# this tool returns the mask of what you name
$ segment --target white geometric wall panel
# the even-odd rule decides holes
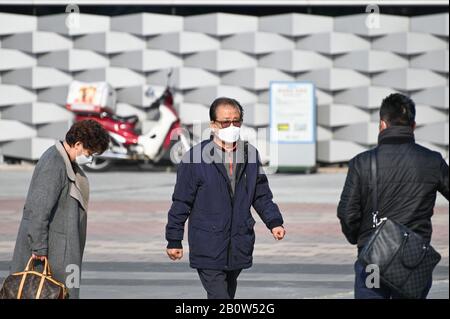
[[[225,36],[238,33],[255,32],[258,30],[258,18],[253,16],[249,16],[221,13],[214,13],[212,14],[205,14],[185,17],[184,22],[184,30],[204,33],[216,36]]]
[[[291,72],[303,72],[316,69],[331,68],[333,64],[332,60],[318,53],[306,51],[294,50],[289,50],[285,51],[280,51],[272,53],[260,58],[259,62],[260,66],[271,68],[276,68],[284,71]]]
[[[8,120],[0,119],[0,142],[3,142],[11,140],[17,140],[36,136],[36,130],[33,128],[18,121],[12,120]]]
[[[330,104],[328,105],[319,105],[317,115],[318,113],[318,124],[327,127],[335,127],[344,126],[357,123],[364,123],[370,121],[370,113],[359,108],[351,105],[335,104]]]
[[[429,33],[440,36],[449,37],[449,15],[444,13],[442,14],[436,14],[419,16],[411,18],[411,31]]]
[[[224,49],[238,50],[244,52],[254,54],[262,54],[269,53],[274,51],[293,50],[295,47],[295,43],[291,40],[287,38],[277,34],[265,32],[252,32],[250,33],[241,33],[227,37],[222,41],[221,46]]]
[[[267,104],[256,103],[254,104],[244,104],[243,106],[245,117],[246,124],[250,126],[260,127],[263,126],[268,126],[269,124],[269,105]]]
[[[2,113],[2,119],[18,120],[24,122],[28,124],[43,124],[51,122],[66,121],[70,121],[72,118],[72,113],[63,108],[56,104],[43,102],[33,102],[35,103],[24,104],[20,104],[12,106],[3,110]]]
[[[408,69],[402,69],[390,70],[373,76],[372,83],[376,85],[383,86],[391,87],[399,90],[408,91],[413,91],[431,87],[446,85],[448,80],[444,77],[430,70],[416,69],[410,68]]]
[[[442,109],[449,109],[449,86],[441,86],[439,87],[434,87],[418,91],[412,94],[412,97],[416,103],[428,104],[434,107]]]
[[[201,33],[189,32],[183,31],[185,32],[168,33],[153,37],[147,42],[148,47],[150,48],[166,50],[170,52],[181,54],[185,54],[203,51],[215,50],[220,48],[220,42],[217,40],[207,35]]]
[[[367,14],[357,14],[348,16],[336,17],[334,20],[334,31],[341,32],[352,33],[364,36],[372,37],[389,34],[409,31],[409,18],[405,17],[382,14],[379,15],[379,23],[376,27],[368,28],[366,23],[368,18]]]
[[[181,67],[183,62],[180,58],[168,52],[160,50],[139,50],[118,54],[111,58],[111,66],[123,67],[131,69],[137,71],[147,72],[170,68]]]
[[[82,81],[90,82],[101,81],[105,81],[112,85],[115,88],[120,88],[145,84],[145,74],[139,73],[127,68],[117,67],[107,67],[98,69],[86,70],[76,74],[74,77],[75,80]]]
[[[264,90],[270,88],[270,81],[292,81],[293,77],[277,69],[263,68],[257,67],[259,68],[252,68],[239,70],[231,72],[227,74],[222,77],[222,84],[231,85],[238,85],[248,89],[255,90]]]
[[[378,122],[364,122],[366,123],[351,124],[342,128],[337,129],[334,134],[334,137],[337,139],[351,141],[367,146],[373,145],[377,143],[378,135],[378,126],[379,126]]]
[[[269,86],[271,81],[307,81],[316,84],[318,161],[322,163],[346,162],[358,153],[372,147],[377,143],[379,108],[384,97],[395,92],[407,93],[415,100],[417,107],[417,121],[416,140],[448,157],[449,63],[449,14],[445,13],[410,17],[380,14],[380,28],[366,28],[367,14],[361,14],[333,17],[298,13],[261,16],[219,13],[184,16],[149,13],[141,13],[113,16],[114,17],[81,13],[79,28],[69,30],[66,25],[66,14],[32,16],[0,12],[0,162],[3,156],[34,161],[57,139],[62,139],[73,120],[73,115],[64,108],[68,87],[72,80],[91,81],[107,81],[116,89],[119,115],[139,115],[144,133],[154,125],[154,112],[145,111],[153,100],[145,95],[150,86],[158,97],[166,88],[168,69],[173,69],[171,84],[175,91],[175,103],[183,124],[190,125],[200,122],[204,128],[208,127],[210,103],[219,96],[235,97],[244,106],[245,118],[244,134],[256,142],[263,152],[267,147],[268,136],[254,136],[259,129],[267,130],[269,122]]]
[[[147,85],[140,85],[138,86],[133,86],[124,88],[117,91],[117,101],[122,102],[126,102],[133,105],[143,107],[148,107],[154,100],[153,98],[147,97],[146,93],[150,86],[156,96],[160,96],[163,92],[165,88],[163,87],[159,87],[152,85],[151,86]]]
[[[200,103],[206,105],[210,105],[213,100],[218,97],[223,97],[228,96],[232,97],[236,99],[242,104],[249,104],[256,103],[258,100],[256,94],[237,86],[229,86],[221,85],[219,86],[211,86],[199,88],[185,93],[184,96],[184,101],[192,103]]]
[[[362,108],[373,109],[379,109],[382,99],[392,93],[396,93],[393,89],[385,87],[369,86],[363,86],[359,87],[353,88],[336,93],[333,100],[337,103],[341,103],[354,105]]]
[[[23,88],[19,86],[13,85],[0,84],[0,108],[4,106],[8,106],[18,104],[32,102],[36,101],[36,95],[28,90]]]
[[[184,59],[184,65],[190,67],[194,67],[201,68],[212,71],[217,72],[225,72],[245,68],[257,67],[257,60],[253,57],[239,51],[229,50],[214,50],[210,51],[199,52],[189,56]]]
[[[423,69],[427,69],[438,72],[442,72],[449,73],[449,50],[437,50],[435,51],[430,51],[417,56],[411,58],[411,66],[415,68]]]
[[[197,103],[187,103],[183,102],[178,105],[180,119],[187,125],[198,123],[209,123],[209,108],[203,104]]]
[[[181,90],[194,89],[198,87],[208,86],[213,85],[219,85],[220,79],[217,75],[201,69],[195,68],[186,67],[182,67],[174,70],[174,71],[171,77],[171,84],[176,88]],[[148,75],[147,79],[147,83],[151,84],[160,85],[167,85],[167,71],[157,71]]]
[[[40,90],[37,92],[38,100],[44,102],[48,102],[57,104],[61,105],[65,105],[66,103],[67,96],[68,92],[68,88],[67,84],[62,86],[58,86],[47,88]]]
[[[81,71],[89,69],[94,69],[109,66],[109,60],[106,58],[94,52],[88,50],[70,49],[71,50],[57,51],[44,54],[38,58],[38,65],[52,67],[65,71],[73,72],[77,71]]]
[[[397,33],[391,34],[374,39],[372,43],[372,47],[373,49],[389,51],[401,54],[409,55],[423,53],[429,51],[447,49],[448,42],[441,39],[431,34],[423,33],[404,32],[402,33]]]
[[[38,18],[38,30],[43,31],[48,31],[71,36],[81,35],[101,32],[105,32],[110,30],[110,17],[88,14],[79,14],[79,20],[78,27],[69,29],[66,24],[67,16],[66,14],[56,14],[54,15],[42,16]]]
[[[283,34],[282,35],[295,37],[308,35],[316,33],[327,32],[333,31],[333,18],[329,17],[304,14],[282,14],[271,16],[261,17],[259,20],[259,27],[260,31]]]
[[[74,46],[75,48],[92,50],[98,52],[102,53],[111,54],[129,51],[140,50],[146,48],[145,41],[131,34],[123,32],[119,32],[109,31],[111,32],[98,33],[90,34],[79,37],[74,40]]]
[[[42,31],[32,31],[34,32],[18,33],[14,34],[7,37],[2,41],[2,48],[9,48],[31,53],[35,54],[68,49],[71,49],[73,46],[73,42],[69,39],[61,35],[55,33]]]
[[[6,35],[24,32],[34,31],[37,30],[37,22],[38,18],[33,16],[5,13],[0,12],[0,35]]]
[[[390,52],[378,51],[372,51],[367,50],[363,51],[357,51],[351,52],[342,56],[335,58],[334,63],[335,67],[350,69],[363,72],[372,73],[384,71],[392,69],[407,68],[409,64],[407,59],[400,57],[400,56]]]
[[[111,18],[111,31],[121,31],[142,36],[147,36],[158,35],[162,33],[166,33],[183,31],[183,18],[181,17],[167,15],[147,13],[139,13],[135,14],[130,14]]]
[[[353,34],[348,33],[332,32],[327,32],[325,33],[320,33],[300,38],[297,42],[297,48],[300,49],[314,51],[327,54],[340,54],[349,52],[354,51],[365,50],[369,50],[371,46],[370,42],[363,38]]]
[[[329,140],[327,141],[318,141],[318,161],[326,163],[330,163],[343,162],[347,161],[359,153],[368,150],[359,144],[352,142],[348,141],[336,140]]]
[[[69,85],[73,78],[68,74],[51,67],[38,67],[33,67],[21,69],[18,69],[6,72],[2,77],[2,81],[3,83],[19,85],[31,89],[40,89],[55,86],[65,85]]]
[[[421,128],[418,128],[416,133],[418,139],[428,142],[433,143],[440,145],[444,145],[448,146],[449,140],[449,122],[443,122],[441,123],[432,125],[428,125]]]
[[[296,80],[308,81],[312,81],[318,88],[330,91],[335,91],[357,87],[362,86],[366,86],[370,85],[370,78],[363,74],[356,71],[347,69],[339,68],[328,68],[326,69],[316,70],[304,73],[298,76]]]
[[[0,71],[10,70],[15,69],[27,67],[31,67],[36,66],[36,59],[22,52],[16,50],[0,48]]]
[[[2,150],[3,156],[7,156],[21,159],[30,160],[38,160],[40,157],[47,149],[55,144],[55,139],[43,138],[37,137],[17,140],[6,143],[2,146]]]

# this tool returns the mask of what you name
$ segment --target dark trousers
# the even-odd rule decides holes
[[[229,271],[215,270],[197,269],[198,273],[203,286],[207,293],[207,299],[234,299],[237,287],[237,279],[242,270]]]
[[[379,288],[368,288],[366,285],[366,281],[367,275],[365,267],[361,263],[357,261],[355,264],[355,299],[402,299],[402,297],[397,294],[392,290],[381,283]],[[423,292],[422,299],[426,299],[432,285],[432,279],[431,277],[429,283],[427,287]]]

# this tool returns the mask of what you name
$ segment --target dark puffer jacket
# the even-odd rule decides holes
[[[387,217],[405,225],[423,237],[426,241],[431,241],[432,229],[431,220],[438,190],[448,201],[449,195],[449,169],[447,164],[440,154],[430,150],[415,143],[413,130],[407,127],[395,126],[382,131],[379,136],[378,153],[378,201],[380,217]],[[338,208],[338,216],[340,220],[343,232],[350,243],[363,247],[373,231],[372,224],[372,214],[373,210],[371,198],[370,175],[370,152],[363,152],[351,160],[349,164],[349,170]]]
[[[185,222],[189,219],[189,230],[188,237],[190,250],[189,254],[191,267],[201,269],[234,270],[252,267],[252,257],[255,241],[255,234],[254,230],[255,220],[250,212],[252,205],[268,229],[283,225],[283,218],[277,205],[272,201],[273,197],[269,185],[267,177],[262,170],[258,152],[252,145],[239,141],[237,149],[246,149],[245,161],[236,165],[236,182],[234,196],[225,167],[222,163],[216,163],[214,159],[214,153],[216,149],[212,140],[206,140],[192,148],[184,157],[178,168],[176,184],[173,195],[173,202],[168,214],[168,222],[166,228],[166,238],[169,243],[168,248],[180,248],[184,235]]]

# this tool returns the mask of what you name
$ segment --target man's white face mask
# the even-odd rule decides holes
[[[234,143],[238,141],[240,136],[240,127],[236,127],[232,125],[230,125],[230,126],[226,128],[222,128],[218,130],[217,135],[219,139],[227,143]]]

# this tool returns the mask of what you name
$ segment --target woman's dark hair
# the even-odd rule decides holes
[[[75,123],[69,130],[66,135],[65,141],[71,146],[72,146],[78,142],[82,143],[84,148],[91,152],[100,154],[104,152],[109,146],[110,138],[108,132],[104,129],[102,125],[97,122],[93,120],[84,120]]]
[[[240,118],[241,122],[243,119],[244,113],[243,109],[241,105],[237,100],[230,98],[225,97],[221,97],[214,100],[210,107],[209,114],[211,122],[212,121],[216,121],[217,119],[217,108],[221,105],[229,105],[233,106],[239,110],[240,116]]]
[[[415,122],[416,111],[415,104],[412,99],[402,94],[398,93],[394,93],[386,97],[382,102],[380,110],[380,119],[386,122],[390,126],[413,126]]]

